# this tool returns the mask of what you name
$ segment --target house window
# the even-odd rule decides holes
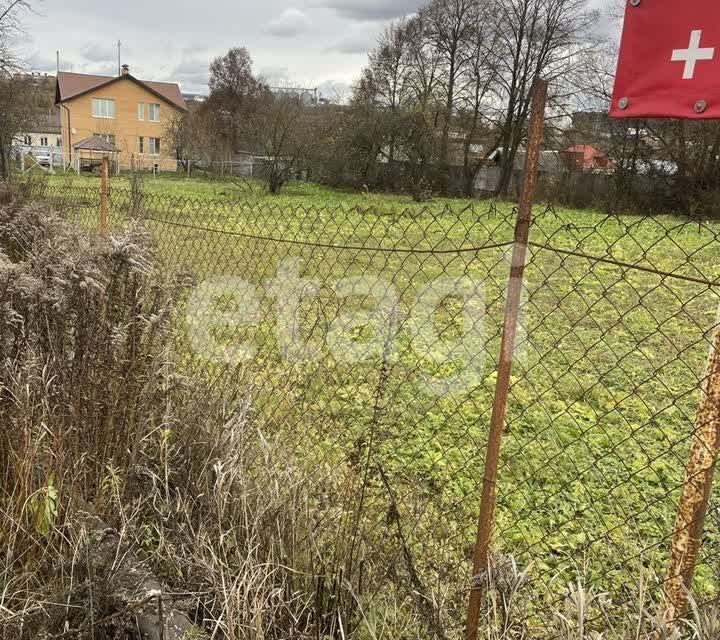
[[[138,139],[138,153],[143,154],[144,154],[144,137],[140,136]]]
[[[26,146],[32,146],[32,137],[28,135],[26,135],[23,137],[23,141]]]
[[[148,104],[149,109],[148,112],[149,117],[149,121],[154,122],[160,122],[160,104]]]
[[[137,108],[137,116],[139,121],[144,121],[145,117],[145,104],[143,103],[138,103]]]
[[[92,98],[92,113],[93,117],[110,119],[115,118],[115,101],[110,99],[104,99]]]
[[[48,141],[48,137],[42,136],[40,139],[40,146],[49,146]]]
[[[148,138],[148,153],[151,155],[160,155],[160,138]]]
[[[62,147],[62,141],[61,137],[57,137],[56,142],[56,147]]]
[[[115,145],[115,141],[116,139],[114,134],[106,133],[95,133],[92,135],[96,136],[101,139],[108,143],[112,144],[113,146]]]

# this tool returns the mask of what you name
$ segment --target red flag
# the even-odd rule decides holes
[[[720,119],[720,4],[715,0],[628,0],[610,115],[619,118],[666,118]]]

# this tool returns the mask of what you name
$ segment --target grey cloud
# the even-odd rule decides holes
[[[371,22],[356,25],[350,30],[345,35],[342,39],[330,46],[326,51],[335,52],[351,55],[365,54],[375,45],[381,26],[377,23]]]
[[[117,47],[110,47],[104,44],[91,43],[81,49],[80,54],[85,61],[92,63],[107,63],[113,60],[117,60]],[[128,54],[129,52],[126,48],[122,50],[124,54]]]
[[[308,18],[303,12],[298,9],[292,8],[287,8],[279,16],[271,21],[266,28],[266,32],[271,35],[278,37],[294,37],[306,31],[310,27],[310,22]]]
[[[259,69],[259,75],[267,84],[282,86],[290,83],[290,73],[288,68],[283,66],[267,66]]]
[[[194,58],[184,59],[171,71],[169,79],[180,84],[183,89],[202,90],[206,90],[209,78],[209,73],[208,69],[209,63],[209,58],[198,57]]]
[[[383,28],[379,21],[343,18],[343,14],[358,16],[394,15],[416,7],[407,0],[397,0],[403,9],[397,10],[384,0],[356,0],[264,0],[258,4],[233,0],[214,0],[205,3],[199,12],[197,0],[126,0],[121,11],[105,3],[89,3],[85,0],[63,0],[59,2],[44,2],[46,9],[40,14],[29,15],[26,28],[28,41],[22,49],[34,70],[51,73],[55,69],[54,51],[61,49],[61,69],[79,72],[117,74],[116,40],[122,39],[122,62],[130,64],[132,74],[145,79],[177,81],[189,92],[207,92],[208,63],[232,46],[246,46],[252,55],[256,67],[275,84],[315,84],[328,79],[351,82],[363,65],[364,56],[359,54],[374,43],[374,35],[364,33]]]
[[[118,72],[117,61],[113,64],[83,63],[77,65],[71,63],[69,70],[80,73],[108,76],[115,76]],[[63,66],[67,71],[67,63]]]
[[[420,0],[326,0],[321,6],[334,10],[343,18],[360,21],[384,21],[402,17],[416,12],[424,3]]]
[[[343,39],[328,49],[329,52],[335,52],[352,55],[355,55],[367,53],[368,51],[373,45],[374,40],[372,38],[368,39],[363,38],[351,39]]]
[[[57,63],[55,55],[51,57],[37,51],[28,56],[26,67],[27,66],[29,70],[37,72],[45,72],[47,73],[56,71]]]
[[[184,60],[172,70],[173,75],[180,77],[193,76],[204,74],[207,78],[209,69],[208,61],[192,60]]]
[[[346,103],[351,94],[351,87],[347,82],[326,81],[318,84],[318,92],[321,97],[327,98],[336,103]]]
[[[189,45],[182,48],[181,52],[183,56],[190,57],[194,57],[203,54],[210,56],[209,50],[206,46],[197,44],[199,45]]]

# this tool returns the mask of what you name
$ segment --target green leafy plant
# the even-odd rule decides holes
[[[53,472],[48,478],[45,486],[39,489],[31,496],[29,505],[33,516],[33,521],[35,529],[43,536],[48,536],[55,525],[58,514],[58,491],[55,485],[55,475]]]

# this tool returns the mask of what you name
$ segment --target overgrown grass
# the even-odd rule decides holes
[[[140,174],[144,192],[182,198],[209,198],[215,200],[234,202],[240,201],[278,205],[283,206],[301,203],[305,205],[359,207],[373,206],[389,211],[416,205],[409,195],[378,194],[336,189],[311,182],[295,181],[287,183],[279,195],[268,194],[260,180],[249,178],[223,178],[216,176],[210,179],[200,177],[189,179],[181,174],[163,173],[154,178],[151,174]],[[100,178],[91,174],[67,174],[35,176],[44,180],[51,186],[71,186],[77,188],[88,187],[99,188]],[[111,185],[118,189],[130,189],[131,174],[123,174],[111,177]],[[447,198],[434,200],[430,206],[438,208],[448,205],[456,207],[467,205],[467,201]]]
[[[176,182],[175,198],[155,197],[150,179],[145,181],[137,210],[131,211],[131,196],[117,188],[113,196],[113,219],[123,222],[132,212],[146,223],[165,271],[191,278],[179,300],[174,345],[184,373],[198,371],[212,379],[228,380],[252,398],[248,413],[253,428],[280,447],[281,469],[302,462],[302,482],[315,489],[305,498],[313,535],[330,533],[312,562],[321,561],[320,576],[343,577],[333,590],[346,589],[325,614],[338,625],[337,611],[360,620],[356,637],[426,637],[437,624],[456,637],[463,612],[469,553],[473,540],[508,265],[505,243],[512,238],[512,207],[482,203],[456,211],[437,201],[424,209],[403,199],[378,197],[379,204],[364,208],[365,195],[337,194],[309,185],[298,186],[317,193],[235,202],[235,194],[188,205],[181,189],[199,190],[197,183]],[[523,315],[524,339],[515,370],[498,490],[496,550],[515,555],[527,572],[512,633],[544,637],[548,615],[563,605],[568,585],[580,572],[595,594],[607,592],[607,605],[597,598],[588,628],[619,638],[635,637],[636,616],[660,595],[656,581],[662,575],[707,346],[705,332],[714,325],[718,296],[712,286],[667,275],[719,277],[716,228],[685,225],[674,219],[609,218],[590,212],[548,210],[539,214],[530,239],[542,245],[653,267],[664,273],[653,274],[532,246]],[[377,307],[362,290],[350,296],[337,282],[359,275],[397,292],[390,323],[362,321],[342,328],[340,316]],[[695,589],[701,601],[716,594],[718,522],[711,516]],[[482,298],[482,313],[463,316],[462,296],[427,294],[444,277],[469,279]],[[299,345],[319,347],[320,358],[294,358],[278,325],[281,317],[298,317]],[[318,292],[295,299],[272,288],[295,277],[318,281]],[[252,356],[228,368],[219,357],[243,343],[255,348]],[[463,374],[461,388],[438,394],[426,379],[446,381],[455,374]],[[76,211],[88,223],[96,215],[92,198]],[[245,315],[248,293],[254,288],[260,313]],[[458,350],[458,338],[474,326],[477,339]],[[424,292],[435,302],[431,314],[419,302]],[[550,637],[575,637],[553,623]],[[260,467],[261,484],[279,482]],[[649,580],[638,603],[638,575]],[[358,348],[361,357],[347,358],[347,343]],[[284,555],[298,548],[296,534]]]

